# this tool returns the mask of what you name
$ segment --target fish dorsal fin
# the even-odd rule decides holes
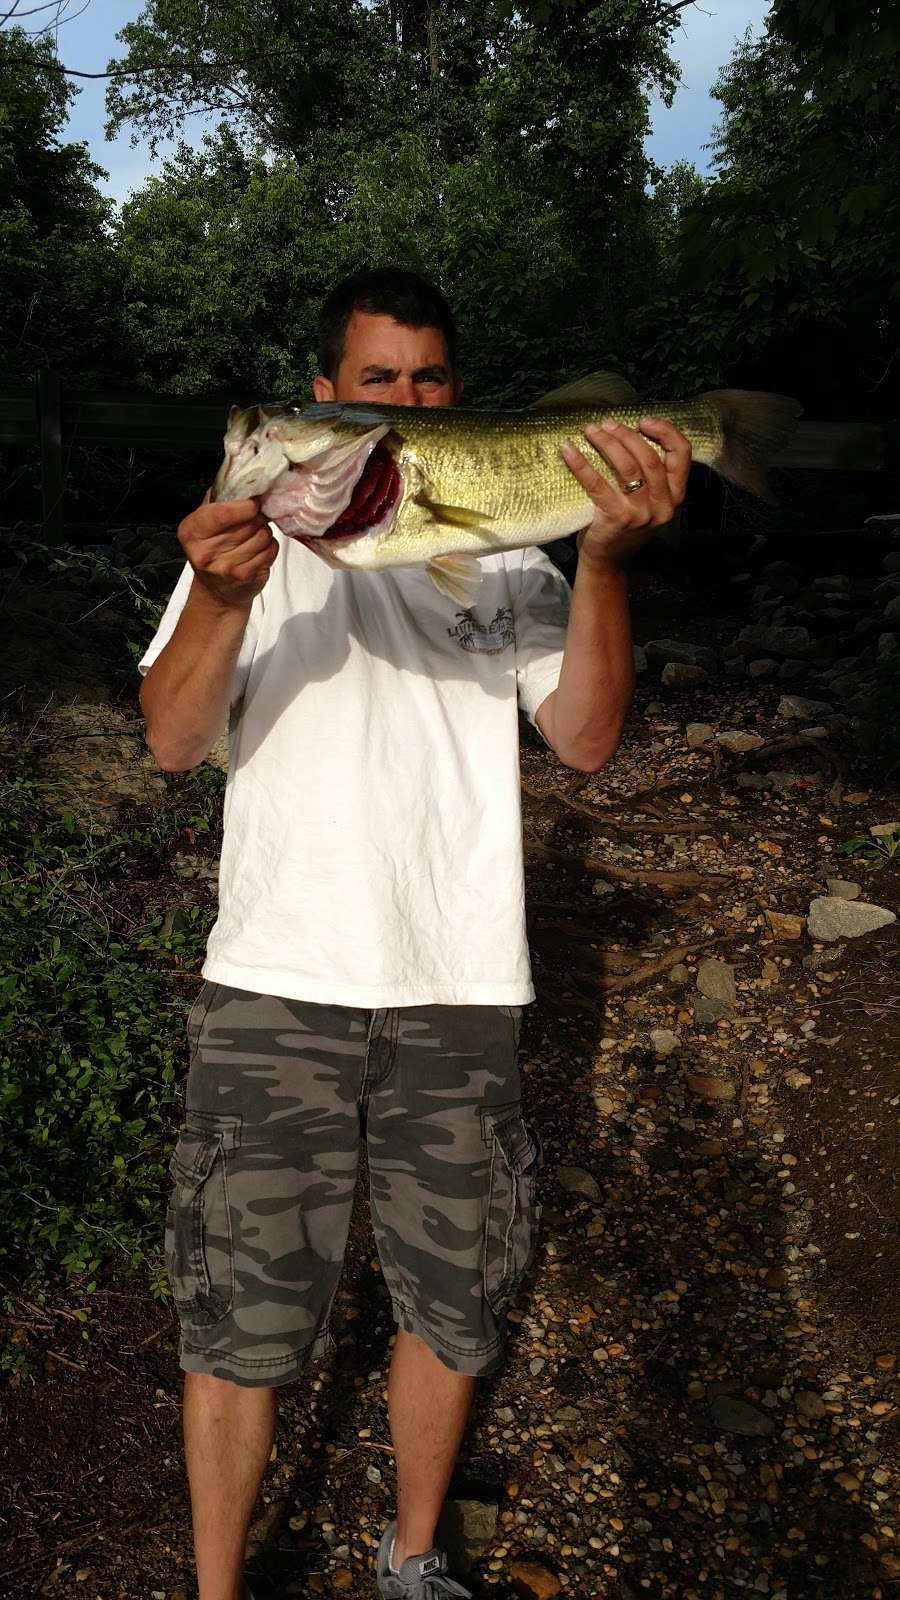
[[[452,553],[432,558],[427,565],[427,572],[438,591],[446,597],[467,608],[473,603],[483,576],[478,557],[465,553]]]
[[[390,419],[384,413],[356,403],[336,401],[314,402],[291,408],[294,414],[314,420],[325,420],[337,418],[366,430],[380,426],[390,426]]]
[[[599,403],[614,404],[632,404],[639,398],[637,392],[631,383],[619,374],[604,370],[599,370],[558,387],[532,403],[531,409],[540,409],[548,406],[581,405],[595,406]]]
[[[449,527],[472,529],[483,529],[488,532],[484,524],[496,520],[494,514],[468,508],[451,505],[433,500],[425,491],[420,491],[415,497],[416,502],[429,512],[434,521]]]

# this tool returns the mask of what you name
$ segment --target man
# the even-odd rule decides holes
[[[572,593],[540,550],[487,556],[478,605],[462,613],[419,569],[338,573],[266,524],[256,501],[201,505],[178,528],[187,566],[141,667],[148,746],[167,771],[199,764],[230,717],[230,759],[218,912],[191,1020],[186,1119],[173,1160],[166,1257],[182,1328],[185,1439],[201,1600],[238,1600],[248,1520],[274,1438],[275,1388],[332,1346],[327,1321],[342,1267],[362,1128],[367,1140],[375,1237],[398,1328],[387,1387],[399,1506],[378,1550],[377,1586],[385,1600],[465,1595],[433,1538],[478,1375],[495,1370],[502,1357],[506,1308],[534,1253],[539,1143],[522,1118],[516,1049],[520,1008],[534,997],[525,942],[516,715],[521,705],[563,762],[595,772],[617,747],[634,675],[623,561],[682,501],[691,447],[672,426],[646,419],[641,427],[667,451],[662,461],[640,434],[608,422],[585,431],[623,486],[609,486],[574,443],[563,455],[591,499]],[[452,317],[441,294],[411,273],[389,269],[357,274],[334,289],[323,307],[316,399],[452,406],[461,394]]]

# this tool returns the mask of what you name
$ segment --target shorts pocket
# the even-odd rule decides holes
[[[228,1188],[229,1170],[240,1142],[241,1117],[189,1112],[170,1163],[173,1188],[167,1212],[165,1249],[167,1270],[180,1320],[198,1328],[214,1325],[231,1310],[234,1294],[233,1230]]]
[[[482,1134],[491,1147],[490,1174],[484,1241],[483,1272],[485,1294],[494,1312],[501,1314],[515,1294],[534,1257],[541,1209],[536,1199],[536,1181],[542,1158],[540,1137],[524,1123],[518,1103],[507,1107],[482,1108]]]

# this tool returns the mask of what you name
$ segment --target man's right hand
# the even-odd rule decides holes
[[[221,606],[247,609],[266,584],[270,569],[278,553],[278,544],[272,535],[266,518],[259,514],[259,503],[257,499],[211,503],[207,495],[202,505],[184,519],[178,527],[178,538],[197,581]]]

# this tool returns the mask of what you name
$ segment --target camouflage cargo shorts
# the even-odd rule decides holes
[[[367,1139],[372,1225],[396,1323],[420,1337],[449,1369],[477,1376],[496,1370],[502,1359],[508,1305],[533,1259],[540,1208],[534,1198],[541,1142],[523,1120],[517,1055],[520,1009],[495,1006],[432,1006],[371,1010],[308,1003],[257,994],[206,981],[189,1019],[190,1062],[185,1120],[171,1163],[173,1186],[166,1226],[167,1267],[182,1330],[181,1367],[248,1385],[278,1385],[333,1348],[328,1319],[343,1267],[362,1136]]]

